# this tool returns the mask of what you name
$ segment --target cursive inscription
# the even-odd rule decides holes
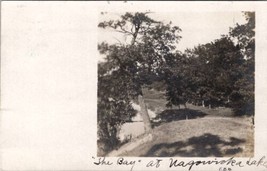
[[[152,168],[160,168],[162,162],[168,163],[168,168],[176,168],[181,167],[188,168],[189,171],[194,167],[196,167],[200,165],[218,165],[218,169],[221,171],[232,171],[231,167],[248,167],[252,166],[261,167],[267,168],[267,163],[265,155],[258,160],[252,159],[254,158],[249,158],[247,161],[235,159],[234,157],[223,159],[218,159],[216,158],[212,160],[194,160],[186,161],[180,160],[173,158],[157,159],[149,160],[149,162],[142,162],[140,159],[136,160],[131,160],[127,158],[121,157],[117,158],[115,162],[114,159],[110,159],[110,160],[104,157],[98,157],[100,158],[91,157],[94,159],[93,163],[94,165],[103,166],[108,166],[115,165],[129,168],[129,171],[133,171],[138,162],[141,167]],[[165,169],[167,168],[162,168]]]
[[[263,156],[259,161],[255,160],[253,160],[250,158],[246,163],[247,165],[252,166],[253,165],[258,166],[262,166],[266,168],[267,168],[267,161],[263,160],[267,157]]]
[[[100,158],[98,158],[97,162],[92,162],[96,165],[112,165],[113,163],[109,161],[108,160],[107,162],[105,157],[102,158],[101,156]],[[95,157],[91,157],[94,159],[95,159]]]
[[[118,157],[117,164],[118,165],[122,165],[131,166],[131,169],[130,170],[132,171],[136,163],[136,160],[126,160],[125,158],[121,157],[119,159]],[[138,162],[141,162],[141,160],[138,160]]]
[[[155,159],[157,160],[152,160],[145,166],[148,167],[156,167],[156,168],[160,167],[160,162],[163,160],[159,159]]]
[[[244,166],[241,161],[237,161],[233,158],[235,157],[232,157],[226,160],[218,160],[215,158],[214,160],[210,160],[196,161],[192,160],[188,162],[181,161],[175,160],[172,158],[170,158],[170,163],[169,168],[176,167],[189,167],[189,170],[191,170],[193,166],[197,166],[201,164],[204,165],[209,165],[213,164],[217,165],[221,165],[225,164],[231,166],[235,166],[244,167]]]

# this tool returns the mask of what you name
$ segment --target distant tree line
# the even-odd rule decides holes
[[[192,49],[187,49],[184,54],[176,52],[173,56],[171,64],[165,71],[165,81],[167,85],[167,97],[169,104],[177,104],[182,103],[185,99],[194,104],[199,104],[211,107],[225,106],[233,108],[236,115],[254,115],[254,83],[255,61],[255,13],[251,12],[246,12],[244,13],[247,23],[242,25],[237,24],[236,27],[230,29],[229,35],[223,35],[221,38],[209,43],[203,45],[199,45]]]

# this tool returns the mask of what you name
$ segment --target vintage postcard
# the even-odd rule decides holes
[[[4,1],[1,5],[1,137],[0,169],[5,170],[122,170],[130,171],[149,170],[212,170],[216,171],[267,170],[267,117],[266,113],[267,63],[266,57],[267,29],[267,2],[239,2],[229,1],[225,2],[151,1],[111,1],[91,2],[83,1],[33,2]]]

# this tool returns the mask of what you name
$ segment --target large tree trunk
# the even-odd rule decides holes
[[[138,95],[138,101],[141,108],[141,113],[143,120],[144,124],[145,132],[149,132],[152,128],[151,127],[150,117],[149,117],[147,108],[142,95]]]
[[[150,117],[149,117],[147,108],[142,95],[144,94],[142,93],[138,95],[138,102],[140,106],[141,109],[140,110],[143,120],[144,124],[145,132],[149,132],[152,128],[151,127]],[[133,35],[132,42],[131,40],[131,45],[134,45],[140,28],[140,23],[136,23],[135,26],[135,31]],[[141,93],[142,91],[142,86],[141,88]]]

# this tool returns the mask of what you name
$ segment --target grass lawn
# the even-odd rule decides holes
[[[209,157],[213,156],[220,157],[232,156],[241,157],[253,157],[254,139],[253,130],[249,121],[244,118],[219,118],[207,117],[207,118],[183,120],[165,123],[155,128],[152,133],[153,137],[151,140],[144,143],[129,151],[126,151],[120,154],[120,156],[131,156],[154,157],[170,157],[174,156],[187,157]]]
[[[153,122],[153,130],[150,135],[151,137],[140,143],[139,140],[149,135],[144,134],[140,136],[128,143],[122,146],[113,156],[129,156],[152,157],[170,157],[174,156],[187,157],[225,157],[229,156],[242,157],[253,157],[254,153],[254,128],[251,121],[251,118],[243,117],[234,117],[230,108],[222,108],[210,109],[199,106],[187,105],[188,109],[165,109],[166,100],[162,96],[162,92],[158,93],[152,90],[146,90],[146,94],[144,95],[148,108],[154,111],[158,114],[157,118],[159,122]]]

